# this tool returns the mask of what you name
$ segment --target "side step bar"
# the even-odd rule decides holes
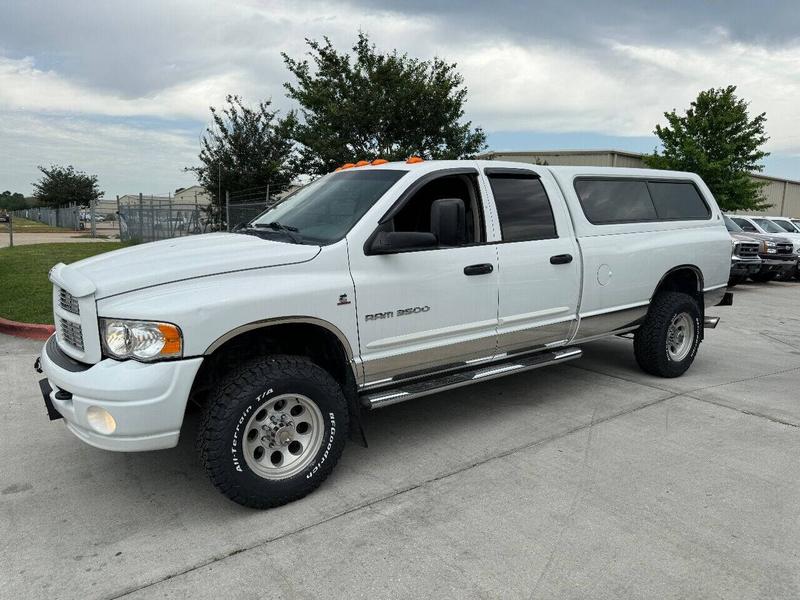
[[[417,381],[401,385],[393,389],[364,393],[361,397],[361,403],[365,408],[372,409],[383,407],[431,394],[460,387],[481,381],[530,370],[579,358],[582,354],[582,349],[575,347],[571,347],[527,355],[486,366],[477,367],[421,381]]]

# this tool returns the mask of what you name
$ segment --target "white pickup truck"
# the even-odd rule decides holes
[[[717,324],[706,308],[730,300],[726,292],[732,245],[717,204],[701,179],[694,174],[651,170],[540,166],[494,161],[409,161],[376,161],[342,168],[305,186],[235,232],[201,235],[131,247],[51,269],[56,333],[44,346],[38,367],[47,376],[40,383],[51,419],[63,417],[69,430],[88,444],[109,450],[136,451],[175,447],[189,402],[202,407],[198,452],[212,482],[229,498],[249,507],[272,507],[305,496],[326,478],[341,455],[347,436],[362,442],[361,411],[580,357],[580,345],[600,337],[632,333],[635,358],[644,371],[662,377],[678,377],[692,364],[706,328]]]

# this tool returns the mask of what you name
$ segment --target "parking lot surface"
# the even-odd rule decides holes
[[[800,596],[800,309],[800,283],[737,286],[733,305],[708,311],[723,318],[717,330],[709,331],[691,370],[680,379],[651,378],[636,368],[629,339],[611,339],[587,345],[580,360],[397,405],[366,415],[369,449],[349,445],[338,468],[315,494],[287,506],[260,513],[231,503],[211,488],[194,455],[191,421],[175,450],[136,454],[116,454],[93,449],[47,419],[32,367],[40,343],[0,337],[0,598],[428,598],[795,598]]]

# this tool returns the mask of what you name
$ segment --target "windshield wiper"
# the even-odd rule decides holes
[[[282,224],[276,221],[264,224],[265,223],[253,223],[249,224],[249,227],[260,229],[269,229],[280,232],[285,233],[288,238],[293,242],[299,244],[301,243],[299,237],[293,234],[299,231],[297,227]]]

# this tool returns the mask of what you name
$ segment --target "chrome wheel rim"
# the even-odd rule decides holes
[[[679,314],[674,317],[668,329],[667,335],[666,346],[668,357],[675,362],[679,362],[687,357],[694,343],[695,335],[694,321],[689,314],[684,312]]]
[[[321,447],[324,433],[324,421],[321,411],[310,398],[299,394],[282,394],[267,401],[258,407],[250,418],[244,431],[243,451],[246,463],[251,470],[260,477],[273,480],[289,478],[301,472],[309,466]]]

